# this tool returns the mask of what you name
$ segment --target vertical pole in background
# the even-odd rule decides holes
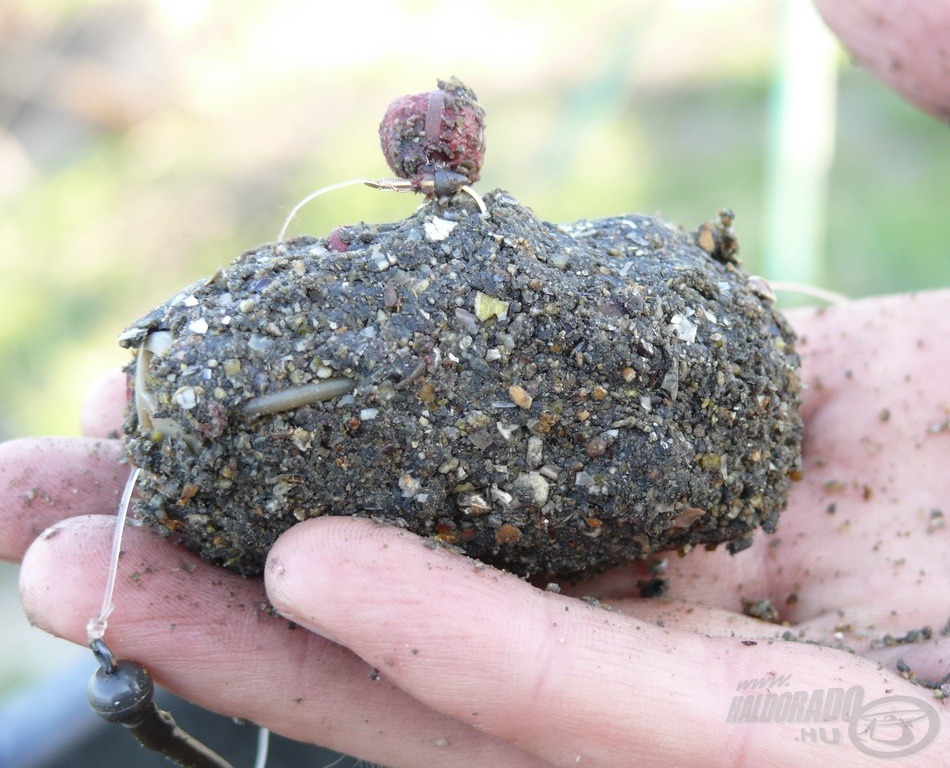
[[[783,0],[779,31],[778,65],[772,93],[766,227],[765,277],[783,282],[820,285],[823,280],[825,225],[829,172],[834,149],[837,65],[837,44],[808,0]]]

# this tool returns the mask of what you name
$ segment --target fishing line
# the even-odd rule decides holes
[[[149,673],[142,665],[130,660],[117,659],[103,639],[108,625],[108,618],[115,609],[114,593],[124,529],[132,496],[141,470],[136,468],[130,474],[120,501],[114,531],[107,578],[101,610],[87,624],[87,640],[100,668],[89,679],[87,694],[90,706],[105,721],[124,725],[143,746],[168,758],[183,768],[234,768],[230,763],[179,727],[169,713],[160,709],[154,701],[154,684]],[[259,734],[255,768],[264,768],[267,755],[268,731],[262,728]]]

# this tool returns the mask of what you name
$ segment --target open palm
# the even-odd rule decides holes
[[[885,635],[904,636],[908,631],[930,625],[934,635],[950,621],[950,562],[944,512],[950,491],[950,351],[944,337],[949,329],[946,293],[858,303],[821,313],[792,313],[804,358],[805,404],[804,480],[795,487],[777,535],[757,537],[753,549],[734,558],[723,551],[695,553],[668,561],[669,599],[742,613],[743,602],[768,598],[796,637],[851,647],[859,653],[891,662],[901,655],[923,676],[938,677],[950,671],[950,654],[940,661],[927,644],[876,651]],[[630,585],[644,574],[628,568],[603,577],[596,582],[601,594],[619,598],[638,593]],[[667,614],[667,621],[690,622],[654,601],[650,616]]]

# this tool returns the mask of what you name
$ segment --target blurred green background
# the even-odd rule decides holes
[[[436,78],[456,74],[476,90],[488,114],[488,153],[480,189],[504,186],[543,218],[556,221],[637,211],[658,212],[692,229],[725,205],[735,210],[744,263],[751,272],[768,273],[763,263],[775,116],[781,3],[743,1],[603,0],[584,10],[566,0],[544,2],[411,0],[358,2],[163,0],[104,2],[6,0],[0,20],[0,439],[35,433],[76,433],[82,393],[101,372],[126,360],[114,342],[118,332],[175,291],[260,242],[273,239],[286,212],[299,197],[316,187],[356,176],[390,176],[377,147],[376,126],[391,97],[432,88]],[[815,282],[853,296],[950,284],[949,148],[946,127],[905,104],[839,54],[834,154],[820,206],[827,228],[820,240],[822,260]],[[357,187],[322,198],[305,210],[294,229],[323,235],[339,223],[403,217],[419,199]]]

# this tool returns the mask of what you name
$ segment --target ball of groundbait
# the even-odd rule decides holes
[[[760,280],[749,278],[735,263],[728,217],[688,235],[660,218],[633,215],[562,225],[544,223],[502,191],[485,196],[488,216],[480,216],[470,198],[428,203],[406,221],[347,227],[333,249],[326,240],[302,237],[249,250],[214,276],[185,289],[127,330],[120,341],[136,351],[130,366],[135,400],[125,425],[127,454],[143,470],[137,512],[149,526],[180,536],[205,559],[245,574],[259,574],[273,540],[298,521],[323,515],[357,515],[402,527],[521,575],[589,573],[665,550],[726,543],[734,551],[747,546],[756,527],[774,531],[791,481],[800,475],[799,363],[791,331]]]

